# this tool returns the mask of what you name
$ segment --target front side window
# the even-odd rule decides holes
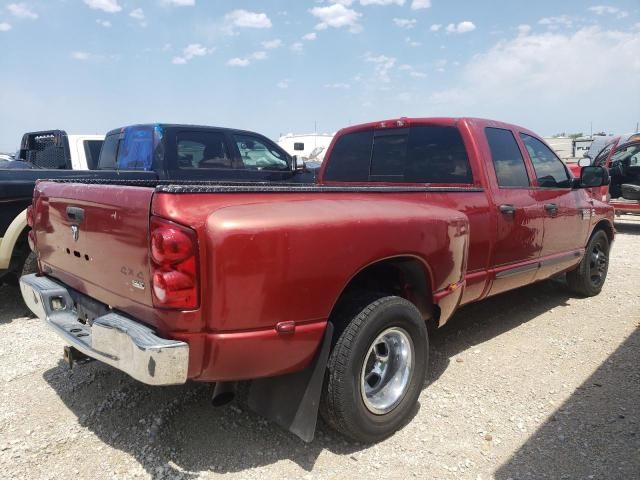
[[[613,147],[613,144],[609,144],[597,155],[593,162],[594,167],[595,166],[605,166],[605,164]]]
[[[529,187],[530,183],[523,157],[515,138],[510,130],[498,128],[489,127],[484,130],[490,150],[498,184],[501,187]]]
[[[538,186],[545,188],[569,188],[571,185],[570,177],[565,166],[562,162],[553,152],[553,151],[542,142],[536,138],[526,134],[520,133],[521,138],[530,156],[537,178]]]
[[[245,169],[266,170],[289,170],[289,164],[287,159],[283,152],[275,148],[266,142],[255,136],[244,134],[234,134],[233,136],[240,154],[241,160]]]
[[[178,132],[176,139],[178,166],[179,169],[208,169],[233,168],[231,158],[227,151],[225,144],[224,136],[221,132],[209,131],[194,131],[192,132]]]

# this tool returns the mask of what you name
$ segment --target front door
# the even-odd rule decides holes
[[[534,169],[536,184],[534,195],[536,202],[542,205],[544,210],[544,239],[540,259],[541,267],[537,278],[545,278],[570,267],[578,263],[582,255],[591,223],[592,201],[584,190],[572,188],[573,180],[564,164],[546,144],[531,135],[520,133],[520,138]]]

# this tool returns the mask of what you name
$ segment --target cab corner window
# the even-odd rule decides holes
[[[560,159],[554,154],[552,150],[541,141],[536,138],[520,132],[520,136],[526,148],[531,159],[536,175],[538,186],[544,188],[569,188],[571,185],[571,180],[566,168]]]
[[[491,127],[486,127],[485,133],[491,153],[493,163],[499,187],[521,187],[526,188],[530,186],[530,183],[523,157],[513,134],[510,130]]]
[[[372,129],[367,131],[348,133],[339,137],[332,150],[331,155],[326,168],[325,179],[331,181],[343,181],[347,182],[352,181],[368,181],[373,137]]]

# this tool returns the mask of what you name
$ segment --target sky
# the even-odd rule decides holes
[[[485,2],[466,0],[0,0],[0,150],[15,151],[25,131],[59,128],[71,133],[100,133],[129,124],[152,122],[203,124],[248,129],[276,138],[283,133],[333,132],[348,125],[397,117],[476,116],[516,123],[546,136],[561,132],[633,132],[640,119],[640,1],[630,0],[603,3],[573,0],[494,0]]]

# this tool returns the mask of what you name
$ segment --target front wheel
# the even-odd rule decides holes
[[[407,300],[394,296],[372,297],[364,296],[347,306],[335,320],[347,322],[334,347],[329,358],[320,411],[323,418],[330,426],[351,439],[366,443],[376,442],[392,434],[406,422],[413,411],[425,379],[428,353],[428,340],[425,322],[417,308]]]
[[[577,294],[588,297],[598,295],[602,289],[607,275],[609,263],[609,253],[610,247],[608,237],[604,231],[598,230],[593,234],[588,243],[586,249],[585,254],[580,264],[574,270],[567,272],[567,282],[570,289]]]

